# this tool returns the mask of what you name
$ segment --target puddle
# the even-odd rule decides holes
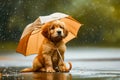
[[[61,72],[53,73],[49,73],[37,72],[21,73],[19,71],[24,68],[26,67],[8,67],[4,68],[6,67],[1,67],[0,70],[0,76],[1,80],[58,80],[56,79],[61,80],[77,80],[77,79],[79,80],[84,79],[91,80],[95,80],[96,78],[102,80],[100,79],[109,80],[113,80],[111,79],[119,80],[120,78],[120,71],[118,70],[85,70],[81,69],[83,70],[77,68],[75,69],[76,68],[72,69],[69,73],[59,73]]]
[[[87,49],[82,48],[78,49],[72,49],[74,50],[68,49],[65,59],[66,62],[71,61],[73,66],[72,70],[68,73],[40,73],[42,72],[34,73],[20,73],[19,71],[24,68],[26,67],[30,67],[32,65],[32,61],[35,56],[35,55],[30,56],[26,57],[23,56],[23,55],[16,53],[1,53],[0,56],[0,80],[120,80],[120,52],[119,54],[120,50],[118,49],[95,49],[97,48]],[[76,54],[73,54],[73,52],[76,52]]]

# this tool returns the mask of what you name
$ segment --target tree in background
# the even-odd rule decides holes
[[[13,1],[7,0],[2,0],[4,1],[0,1],[0,24],[0,41],[18,41],[23,30],[26,25],[34,21],[38,16],[42,15],[46,15],[50,14],[54,12],[62,12],[71,15],[83,24],[84,24],[81,28],[79,32],[78,37],[77,39],[71,41],[70,44],[86,45],[87,44],[118,44],[119,46],[120,42],[120,14],[119,16],[120,10],[120,4],[119,6],[120,1],[118,0],[114,1],[116,0],[27,0],[11,0]]]

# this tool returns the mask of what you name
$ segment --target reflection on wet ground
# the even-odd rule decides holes
[[[0,80],[114,80],[119,80],[120,78],[120,51],[119,49],[107,48],[75,48],[73,49],[69,48],[66,53],[65,58],[65,60],[66,62],[71,61],[73,65],[73,66],[72,70],[68,73],[42,73],[38,72],[34,73],[20,73],[19,71],[24,68],[26,67],[30,67],[32,65],[32,61],[35,56],[35,55],[30,56],[26,57],[23,56],[23,55],[13,52],[0,52]]]
[[[106,70],[82,70],[76,73],[72,72],[73,73],[69,72],[71,73],[58,73],[60,72],[54,73],[42,73],[38,72],[32,73],[33,72],[29,73],[20,73],[19,70],[23,68],[20,67],[11,67],[7,68],[1,68],[1,71],[0,72],[2,73],[0,78],[2,79],[0,80],[85,80],[83,79],[88,80],[97,80],[95,79],[100,80],[114,80],[112,79],[117,80],[119,80],[120,78],[120,71],[116,71],[110,70],[112,71]]]

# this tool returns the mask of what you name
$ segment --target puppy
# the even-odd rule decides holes
[[[65,43],[64,43],[63,39],[68,35],[68,31],[66,27],[65,26],[64,22],[62,22],[58,20],[50,22],[46,24],[43,25],[41,33],[45,38],[41,47],[40,48],[38,55],[36,56],[33,62],[33,67],[31,68],[27,68],[22,70],[22,72],[33,72],[40,71],[44,72],[42,71],[47,72],[69,72],[71,70],[72,66],[73,65],[69,62],[70,67],[68,68],[67,68],[65,63],[64,62],[64,53],[66,49]]]

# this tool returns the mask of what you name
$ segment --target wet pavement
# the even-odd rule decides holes
[[[71,61],[73,66],[72,70],[68,73],[42,73],[38,72],[34,73],[20,73],[19,71],[22,69],[26,67],[31,67],[33,58],[37,55],[33,55],[26,57],[20,54],[13,52],[15,51],[7,52],[0,52],[0,79],[3,80],[120,80],[120,49],[118,48],[91,48],[83,47],[85,48],[79,47],[77,48],[68,48],[68,49],[65,54],[65,62]]]

